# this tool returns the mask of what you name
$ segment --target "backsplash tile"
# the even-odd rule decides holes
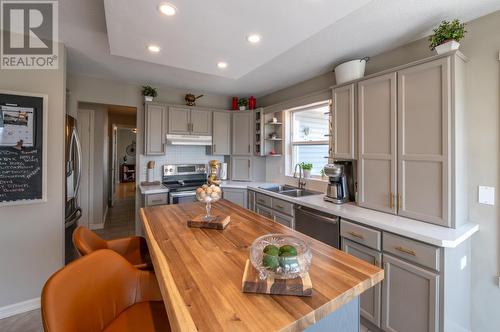
[[[140,155],[140,164],[139,181],[146,181],[146,167],[148,162],[152,160],[155,161],[154,181],[161,181],[161,169],[164,164],[193,164],[202,163],[207,164],[211,160],[217,160],[224,163],[224,156],[215,156],[207,154],[206,155],[207,147],[203,146],[192,146],[166,145],[166,154],[163,156],[152,156]]]

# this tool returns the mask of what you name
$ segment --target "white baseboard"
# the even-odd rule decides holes
[[[40,308],[41,304],[40,303],[40,297],[28,300],[21,302],[16,303],[2,307],[0,307],[0,319],[6,318],[14,315],[26,312]]]
[[[104,223],[92,223],[94,224],[89,224],[89,229],[92,230],[96,230],[103,229],[104,227]]]

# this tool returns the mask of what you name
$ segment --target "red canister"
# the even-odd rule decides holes
[[[251,110],[255,109],[256,105],[256,98],[254,96],[250,96],[249,101],[249,109]]]
[[[232,110],[238,110],[238,97],[233,97],[232,100]]]

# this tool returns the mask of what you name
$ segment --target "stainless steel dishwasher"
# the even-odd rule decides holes
[[[340,249],[340,218],[337,216],[329,214],[302,206],[295,206],[295,230],[314,238],[336,248]]]

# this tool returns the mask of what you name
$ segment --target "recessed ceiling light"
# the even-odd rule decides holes
[[[257,43],[259,43],[261,39],[261,36],[257,34],[252,34],[247,37],[247,41],[254,44]]]
[[[217,64],[218,68],[224,69],[227,68],[228,64],[225,62],[218,62]]]
[[[160,51],[160,47],[156,45],[150,45],[146,48],[152,53],[159,53]]]
[[[175,15],[177,11],[176,7],[169,3],[160,3],[159,7],[158,5],[158,10],[163,14],[167,16],[173,16]]]

